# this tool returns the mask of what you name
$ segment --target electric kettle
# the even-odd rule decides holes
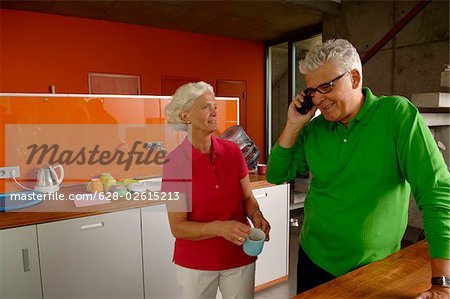
[[[34,190],[40,192],[46,193],[51,192],[55,192],[59,191],[61,184],[64,178],[64,169],[62,165],[58,164],[59,165],[51,166],[50,165],[46,168],[41,168],[37,170],[37,174],[36,176],[37,180],[36,185]],[[55,169],[59,168],[60,172],[59,178]]]

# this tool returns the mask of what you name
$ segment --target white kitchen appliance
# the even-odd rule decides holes
[[[64,169],[62,165],[59,164],[54,166],[49,165],[48,167],[41,168],[37,170],[36,179],[37,177],[36,185],[34,189],[35,191],[47,193],[50,192],[55,192],[59,191],[62,182],[64,178]],[[58,176],[55,169],[60,169],[60,176]]]

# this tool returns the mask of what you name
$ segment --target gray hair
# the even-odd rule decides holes
[[[165,108],[164,114],[168,124],[171,124],[174,129],[180,131],[187,131],[187,126],[181,116],[181,111],[189,111],[192,107],[194,100],[198,98],[204,94],[208,92],[215,94],[211,85],[202,81],[198,82],[185,84],[178,88],[174,94]]]
[[[299,71],[303,74],[307,74],[315,70],[323,64],[330,61],[334,62],[341,73],[355,69],[357,69],[362,77],[362,66],[359,54],[354,46],[348,41],[344,39],[331,39],[310,49],[307,53],[304,59],[299,62]]]

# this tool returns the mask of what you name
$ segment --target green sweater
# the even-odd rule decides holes
[[[409,197],[411,189],[423,215],[424,227],[432,258],[450,258],[450,174],[440,153],[430,131],[416,108],[406,99],[399,96],[377,97],[367,88],[363,88],[365,101],[357,116],[350,121],[348,128],[340,123],[329,122],[321,115],[313,119],[301,132],[293,147],[283,148],[277,144],[273,147],[268,161],[267,180],[275,184],[293,180],[298,174],[310,170],[312,177],[304,208],[305,217],[300,236],[300,243],[303,249],[316,264],[334,275],[338,276],[364,265],[383,258],[399,250],[401,240],[407,226]]]

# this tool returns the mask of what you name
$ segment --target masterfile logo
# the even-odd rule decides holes
[[[46,144],[33,144],[27,147],[30,151],[26,164],[32,164],[34,159],[37,164],[42,164],[44,160],[49,164],[54,164],[69,165],[73,164],[80,165],[93,165],[98,164],[103,166],[112,164],[123,165],[124,170],[129,170],[132,165],[149,165],[153,163],[156,165],[161,165],[165,163],[165,159],[167,154],[167,150],[152,148],[148,149],[144,146],[146,143],[139,141],[135,141],[130,151],[127,152],[117,149],[113,152],[106,150],[101,150],[100,144],[95,145],[94,148],[90,149],[83,147],[77,152],[73,150],[61,150],[59,144],[54,144],[50,146]],[[144,150],[139,150],[140,148]]]
[[[37,170],[43,167],[60,164],[64,167],[65,175],[64,181],[65,185],[75,182],[85,182],[104,173],[111,173],[115,178],[120,179],[158,176],[162,175],[164,164],[168,162],[168,154],[185,140],[187,136],[186,132],[174,131],[169,125],[159,124],[143,125],[137,124],[8,124],[5,127],[5,165],[21,165],[21,181],[35,181]],[[186,168],[191,169],[191,153],[186,153],[188,156]]]

